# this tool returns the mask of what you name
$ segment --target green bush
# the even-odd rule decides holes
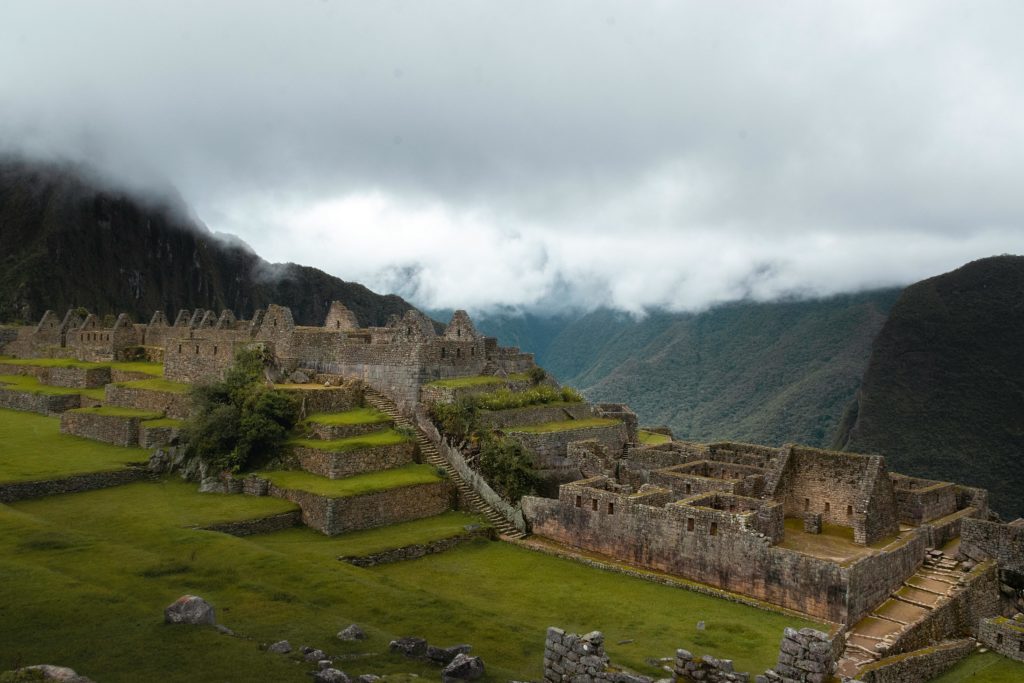
[[[458,441],[464,441],[477,430],[477,420],[478,400],[474,397],[470,396],[461,398],[451,403],[435,403],[430,408],[430,413],[433,420],[442,432]]]
[[[477,400],[478,407],[487,410],[498,410],[511,409],[558,402],[580,402],[584,399],[579,393],[569,387],[564,387],[560,390],[546,385],[541,385],[519,392],[514,392],[507,389],[503,389],[479,396]]]
[[[492,487],[509,502],[515,504],[523,496],[535,493],[538,483],[538,479],[528,455],[519,443],[509,438],[487,435],[482,438],[479,458],[481,473]]]
[[[546,379],[547,379],[547,373],[541,366],[535,366],[526,372],[531,384],[538,385]]]
[[[287,394],[272,389],[264,383],[264,367],[268,360],[264,349],[250,348],[239,351],[232,366],[227,372],[223,381],[194,387],[191,392],[192,404],[191,417],[184,423],[182,432],[188,455],[200,458],[215,470],[236,472],[257,468],[280,453],[299,416],[299,405]]]

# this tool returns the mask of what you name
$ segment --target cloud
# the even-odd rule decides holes
[[[397,291],[426,306],[614,306],[635,312],[654,306],[693,310],[725,300],[820,294],[913,281],[992,253],[1024,252],[1024,198],[1017,187],[1024,151],[1024,49],[1017,36],[1024,9],[1018,2],[792,2],[757,5],[734,2],[222,2],[58,2],[13,0],[0,7],[0,147],[88,161],[136,183],[172,183],[212,230],[236,233],[265,258],[306,263],[379,289]]]

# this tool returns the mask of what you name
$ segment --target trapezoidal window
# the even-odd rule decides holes
[[[456,356],[457,358],[461,358],[461,349],[456,349]]]
[[[717,533],[717,522],[711,522],[709,531],[709,535],[713,536],[718,534]]]
[[[607,506],[607,513],[610,515],[614,514],[614,504],[613,502],[609,502]]]
[[[693,531],[695,526],[694,518],[687,518],[687,531]]]
[[[446,358],[447,354],[447,352],[446,348],[442,347],[441,350],[441,354],[440,354],[442,359]]]
[[[691,484],[687,483],[685,486],[685,493],[687,494],[691,494],[692,490],[692,488]]]
[[[852,505],[848,505],[846,509],[846,512],[847,516],[852,516],[853,512],[853,508]]]
[[[829,511],[830,513],[830,503],[826,501],[824,504],[824,512],[828,513]]]
[[[1000,646],[1003,642],[1003,635],[1001,634],[996,634],[996,644]]]
[[[199,347],[197,344],[195,347],[195,354],[198,355],[199,353]]]
[[[804,501],[804,511],[808,511],[810,507],[810,502],[809,498],[805,498]]]
[[[592,509],[593,511],[597,511],[598,507],[598,500],[596,499],[592,499]]]
[[[217,355],[218,349],[217,345],[214,345],[213,348],[213,355]]]
[[[1020,640],[1022,641],[1018,641],[1018,651],[1024,653],[1024,640]]]
[[[582,499],[581,495],[577,495],[575,499],[575,507],[580,508],[582,505]]]
[[[179,354],[182,353],[182,345],[179,344],[178,347],[178,352]]]

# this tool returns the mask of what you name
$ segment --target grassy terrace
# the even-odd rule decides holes
[[[120,469],[129,463],[147,461],[149,452],[139,448],[125,448],[60,433],[60,419],[29,413],[0,409],[0,482],[33,481],[85,473]]]
[[[122,407],[108,406],[101,406],[76,409],[72,412],[114,417],[137,418],[144,421],[153,421],[161,418],[163,413]]]
[[[388,422],[392,419],[388,415],[373,408],[368,407],[337,413],[316,413],[309,416],[305,421],[325,425],[344,425],[371,424]]]
[[[117,383],[117,386],[128,388],[141,389],[170,393],[183,394],[188,392],[191,386],[187,384],[172,381],[161,378],[152,378],[154,379],[138,380]]]
[[[168,418],[161,418],[157,419],[150,419],[143,422],[144,426],[151,428],[177,428],[183,426],[183,421],[178,419]]]
[[[638,433],[639,440],[642,445],[657,445],[671,442],[671,438],[667,435],[646,430],[639,430]]]
[[[18,359],[4,356],[0,356],[0,363],[15,365],[20,365],[42,367],[69,367],[85,369],[107,367],[128,372],[136,372],[148,374],[155,376],[163,376],[163,364],[154,362],[135,361],[90,362],[71,359],[37,358],[33,359]]]
[[[483,523],[482,518],[454,511],[431,517],[381,528],[354,532],[333,537],[326,536],[306,527],[298,527],[274,533],[252,537],[254,542],[268,549],[300,557],[306,562],[331,561],[341,556],[363,556],[387,550],[451,537],[464,533],[466,525]]]
[[[1024,679],[1024,663],[1014,661],[992,652],[977,654],[972,654],[952,669],[937,678],[933,679],[933,683],[1018,683]]]
[[[365,570],[334,560],[341,547],[370,549],[421,536],[424,529],[395,528],[331,539],[296,530],[260,537],[239,538],[189,527],[269,515],[286,509],[282,500],[196,493],[194,486],[170,480],[29,501],[0,508],[0,671],[25,662],[59,662],[104,683],[125,683],[139,680],[308,682],[308,666],[258,651],[257,644],[284,638],[341,655],[369,653],[341,663],[347,674],[410,672],[437,681],[439,669],[388,653],[388,641],[411,633],[443,645],[469,641],[487,664],[487,681],[540,680],[545,628],[554,624],[576,632],[603,629],[612,659],[648,674],[658,674],[644,659],[671,655],[677,647],[736,659],[737,670],[759,672],[774,663],[782,628],[815,625],[710,597],[598,570],[503,543],[479,542],[424,559]],[[184,593],[200,594],[217,606],[217,619],[248,639],[224,637],[212,629],[162,625],[162,608]],[[368,641],[342,644],[333,634],[353,621],[366,628]],[[448,515],[423,524],[460,526],[463,520]],[[705,631],[695,630],[698,619],[706,622]]]
[[[433,381],[426,384],[424,386],[454,389],[490,385],[503,385],[507,381],[503,378],[495,376],[472,376],[468,377],[438,380]]]
[[[336,480],[332,480],[302,471],[267,471],[256,474],[269,480],[281,488],[301,490],[333,498],[339,498],[366,494],[391,489],[436,482],[442,480],[435,468],[424,464],[414,464],[373,473],[369,473]]]
[[[46,395],[82,395],[98,401],[104,399],[104,392],[103,388],[87,389],[57,387],[41,384],[36,377],[24,375],[0,375],[0,390],[8,389]]]
[[[612,426],[620,423],[619,420],[608,418],[586,418],[588,419],[559,421],[519,427],[511,428],[507,431],[513,432],[536,433],[550,433],[577,429],[603,427]]]
[[[411,441],[408,436],[393,429],[384,429],[379,431],[357,436],[331,440],[303,439],[294,439],[290,443],[300,446],[334,452],[344,452],[366,448],[399,444]]]

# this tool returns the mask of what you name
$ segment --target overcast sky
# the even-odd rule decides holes
[[[172,183],[211,230],[236,233],[269,260],[305,263],[382,291],[395,291],[426,307],[454,307],[608,305],[636,312],[655,305],[687,311],[738,298],[819,295],[915,281],[989,254],[1024,252],[1024,2],[1004,2],[730,2],[374,1],[186,2],[4,0],[0,6],[0,148],[84,160],[137,183]]]

